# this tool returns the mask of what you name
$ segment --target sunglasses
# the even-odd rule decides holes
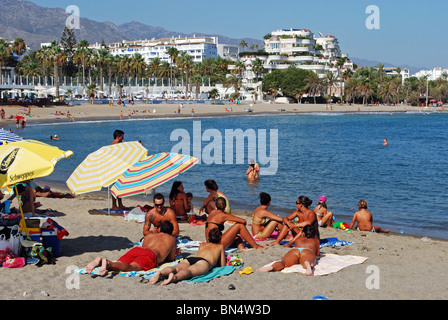
[[[159,204],[154,204],[155,207],[161,207],[165,204],[163,203]]]
[[[298,201],[300,202],[296,201],[296,205],[302,204],[300,201]]]

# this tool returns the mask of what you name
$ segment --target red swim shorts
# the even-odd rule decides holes
[[[158,266],[157,259],[157,255],[151,250],[147,248],[138,247],[134,247],[121,257],[117,260],[125,263],[130,264],[133,262],[137,264],[145,271],[149,270]]]

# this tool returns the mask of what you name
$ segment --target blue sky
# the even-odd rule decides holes
[[[262,39],[265,34],[280,28],[306,28],[315,33],[332,34],[338,38],[343,52],[348,53],[350,57],[354,57],[399,65],[408,65],[428,68],[439,67],[448,68],[448,29],[447,24],[448,0],[307,0],[227,0],[223,1],[209,0],[171,0],[165,1],[143,0],[30,0],[40,6],[65,9],[68,5],[78,5],[81,17],[99,21],[110,21],[118,25],[126,22],[137,21],[148,25],[162,27],[168,30],[189,33],[197,32],[219,34],[236,38],[248,37]],[[368,29],[365,24],[371,13],[366,13],[366,8],[370,5],[375,5],[379,8],[380,29]]]

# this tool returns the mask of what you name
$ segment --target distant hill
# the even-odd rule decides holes
[[[20,37],[24,39],[28,46],[34,50],[40,48],[40,44],[54,40],[60,41],[61,35],[65,26],[66,20],[69,15],[63,9],[57,8],[45,8],[28,1],[18,0],[0,0],[0,36],[12,40]],[[169,31],[161,27],[155,27],[136,22],[130,22],[118,26],[111,22],[98,22],[81,17],[80,22],[80,29],[75,31],[76,39],[79,41],[84,39],[92,43],[105,41],[106,43],[144,39],[184,36],[191,36],[194,34],[186,34],[181,32]],[[262,40],[247,38],[235,39],[219,35],[196,33],[196,36],[217,36],[219,43],[238,45],[243,40],[250,44],[264,45]]]
[[[387,62],[381,61],[368,60],[355,57],[350,57],[350,60],[356,64],[360,67],[369,67],[367,66],[375,67],[380,63],[381,63],[386,67],[398,67],[403,69],[405,68],[409,69],[410,73],[411,76],[421,70],[428,69],[430,68],[425,67],[417,67],[406,65],[395,65]]]

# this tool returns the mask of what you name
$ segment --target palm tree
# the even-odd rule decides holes
[[[21,38],[17,38],[13,43],[12,48],[13,52],[18,56],[18,60],[19,62],[21,57],[27,50],[25,41]]]
[[[248,44],[243,40],[239,43],[239,47],[240,45],[243,49],[243,53],[244,51],[246,46],[247,48]]]
[[[2,84],[2,77],[3,63],[6,62],[11,54],[11,49],[9,45],[5,40],[0,38],[0,84]]]
[[[216,99],[219,95],[219,93],[217,89],[215,88],[213,88],[213,89],[209,91],[209,96],[212,100],[213,98],[213,104],[217,103],[216,102]]]
[[[51,44],[49,52],[50,57],[53,63],[54,73],[54,82],[56,89],[56,98],[60,97],[59,96],[59,66],[63,65],[66,59],[65,53],[64,52],[56,41],[52,41]]]
[[[45,78],[46,76],[47,67],[51,64],[51,59],[49,55],[50,49],[51,48],[47,46],[43,46],[38,50],[36,54],[36,58],[40,60],[42,69],[42,74]]]
[[[178,61],[178,66],[186,75],[186,88],[185,92],[188,96],[189,82],[189,73],[193,66],[193,58],[184,51],[180,54]]]
[[[173,86],[173,67],[176,63],[177,58],[179,54],[179,52],[177,48],[175,47],[171,47],[167,49],[167,54],[169,55],[170,61],[170,69],[171,67],[170,74],[170,81],[172,88]]]
[[[94,54],[95,61],[97,66],[99,67],[100,87],[100,91],[104,91],[104,84],[103,71],[106,60],[109,54],[109,52],[107,49],[101,48]]]
[[[253,61],[252,66],[252,70],[256,75],[256,81],[258,81],[259,77],[259,75],[265,73],[266,71],[263,65],[263,61],[258,58],[257,58]]]
[[[87,92],[89,96],[89,101],[90,99],[92,104],[93,104],[95,96],[97,90],[97,86],[96,83],[93,83],[89,84],[87,88],[88,90]]]
[[[322,89],[322,82],[318,75],[314,72],[310,72],[306,78],[307,85],[306,83],[305,90],[311,95],[313,95],[314,99],[314,104],[316,104],[316,95],[320,94]]]
[[[391,99],[393,99],[395,96],[395,91],[391,83],[391,81],[384,81],[380,86],[378,93],[380,97],[381,97],[383,101],[387,101],[388,105],[390,103]]]
[[[236,74],[234,73],[230,73],[232,74],[228,75],[224,82],[224,87],[226,88],[226,92],[230,87],[233,87],[234,88],[235,96],[238,97],[239,97],[239,90],[242,86],[242,81],[240,77]]]
[[[84,88],[85,86],[85,74],[86,56],[89,44],[90,43],[86,40],[81,40],[79,43],[75,52],[74,58],[75,62],[78,66],[82,66],[83,70],[82,76],[83,82],[82,80],[83,86]]]

